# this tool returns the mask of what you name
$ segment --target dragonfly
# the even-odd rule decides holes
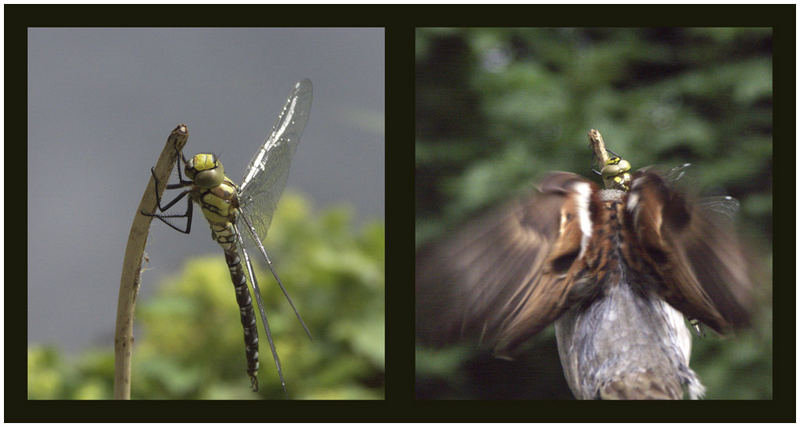
[[[180,160],[176,165],[179,182],[167,185],[165,189],[184,189],[174,199],[163,205],[157,191],[157,206],[160,213],[141,213],[160,220],[172,228],[185,234],[190,234],[194,203],[198,204],[212,231],[212,238],[222,247],[234,287],[244,333],[247,372],[254,392],[258,392],[259,347],[257,322],[250,291],[246,285],[249,278],[284,394],[288,396],[280,360],[272,337],[266,312],[248,248],[254,248],[263,258],[305,332],[311,340],[311,334],[278,275],[263,244],[280,196],[287,182],[291,161],[309,117],[312,98],[311,80],[305,79],[294,85],[267,138],[250,162],[238,187],[226,174],[219,158],[213,154],[201,153],[187,159],[181,150],[178,154],[184,166],[185,180],[181,173]],[[182,214],[168,214],[164,213],[188,195],[186,211]],[[184,227],[178,227],[171,222],[181,218],[187,219]],[[157,189],[158,180],[151,168]],[[245,277],[242,259],[247,273]]]
[[[442,239],[419,249],[416,259],[416,333],[423,343],[446,346],[471,335],[493,348],[496,357],[510,358],[523,344],[550,324],[554,324],[559,355],[567,384],[578,399],[682,399],[685,387],[691,399],[701,398],[706,390],[689,364],[692,337],[683,319],[687,318],[697,333],[701,323],[722,334],[747,327],[751,319],[754,283],[743,244],[737,239],[730,218],[739,204],[728,195],[705,200],[693,198],[677,186],[689,164],[663,174],[650,167],[632,171],[630,163],[618,155],[607,156],[603,148],[603,156],[596,156],[604,186],[569,172],[552,172],[544,178],[536,192],[515,200],[456,229]],[[602,140],[595,130],[589,133],[592,143]]]

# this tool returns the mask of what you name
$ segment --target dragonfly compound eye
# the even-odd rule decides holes
[[[195,170],[199,171],[203,171],[213,169],[219,166],[219,162],[213,154],[201,154],[203,153],[195,155],[190,161],[190,164]]]
[[[225,177],[224,170],[221,164],[217,161],[218,167],[211,169],[197,171],[193,181],[197,186],[205,188],[210,188],[218,186],[224,181]]]
[[[220,161],[212,154],[197,154],[188,161],[186,165],[186,175],[198,186],[204,188],[211,188],[219,185],[225,180],[224,169]]]

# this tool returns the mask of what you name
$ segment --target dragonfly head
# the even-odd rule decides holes
[[[186,162],[185,171],[186,176],[193,181],[195,185],[204,188],[212,188],[221,184],[225,178],[224,169],[218,158],[212,154],[197,154]]]
[[[632,177],[629,171],[631,170],[631,166],[629,162],[616,155],[612,155],[606,162],[605,166],[602,168],[601,173],[605,187],[609,189],[616,189],[625,191],[629,190]]]

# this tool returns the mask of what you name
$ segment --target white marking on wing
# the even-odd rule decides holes
[[[575,199],[580,229],[582,233],[581,248],[578,258],[581,258],[584,254],[590,238],[592,234],[592,224],[590,216],[589,206],[591,193],[592,192],[591,187],[588,183],[579,183],[572,186],[576,193]]]

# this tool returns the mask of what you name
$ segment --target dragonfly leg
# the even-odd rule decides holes
[[[191,226],[193,210],[193,206],[191,200],[187,200],[187,208],[184,214],[177,215],[169,215],[153,214],[142,211],[143,215],[157,218],[172,228],[185,234],[189,234],[191,230]],[[159,180],[154,171],[154,168],[151,168],[151,174],[154,181],[154,189],[157,201],[157,207],[160,212],[165,212],[189,194],[188,190],[181,193],[167,204],[162,207],[160,194],[157,189],[159,185]],[[177,161],[176,166],[178,173],[179,182],[174,184],[167,184],[166,189],[174,189],[183,188],[192,185],[192,181],[184,180],[181,172],[180,161]],[[167,220],[167,218],[187,218],[187,222],[184,229],[179,228]],[[176,151],[185,164],[186,160],[182,152],[176,149]]]
[[[178,183],[171,184],[167,184],[165,189],[174,189],[183,188],[193,185],[192,181],[184,179],[181,171],[181,160],[186,165],[187,161],[182,151],[178,150],[175,146],[176,154],[180,160],[175,163],[179,181]],[[151,168],[151,174],[154,181],[154,186],[156,193],[157,204],[160,211],[163,212],[167,210],[178,201],[185,196],[185,193],[181,194],[165,206],[161,207],[161,198],[158,192],[159,180],[152,167]]]
[[[172,206],[184,197],[188,192],[186,191],[182,193],[174,199],[162,207],[161,202],[161,198],[157,190],[159,184],[159,180],[154,171],[154,168],[151,168],[151,174],[153,178],[154,182],[154,186],[156,193],[157,205],[160,211],[166,211]],[[173,189],[184,188],[191,185],[193,183],[190,181],[184,181],[179,175],[180,182],[173,184],[167,184],[166,189]],[[181,168],[178,168],[179,173]]]
[[[697,336],[701,338],[705,337],[705,333],[702,331],[701,324],[699,320],[692,317],[689,321]]]
[[[142,211],[141,213],[146,216],[157,218],[172,228],[185,234],[189,234],[191,230],[193,211],[193,205],[191,201],[187,199],[187,208],[185,214],[166,215],[156,214],[152,214]],[[174,225],[166,219],[169,218],[187,218],[185,229],[182,229]],[[168,204],[167,208],[172,206],[176,202],[183,198],[189,192],[184,192],[174,200]]]

